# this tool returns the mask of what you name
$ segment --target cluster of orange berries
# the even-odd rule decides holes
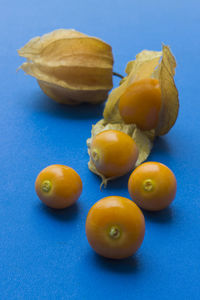
[[[142,243],[144,238],[145,230],[145,222],[143,214],[140,208],[152,211],[156,211],[164,209],[174,200],[176,192],[176,179],[172,171],[166,166],[157,162],[146,162],[135,168],[130,177],[128,183],[128,191],[133,201],[123,197],[113,196],[103,198],[93,205],[88,214],[86,221],[86,234],[91,247],[99,254],[105,257],[119,259],[128,257],[135,253]],[[123,175],[133,169],[138,158],[138,150],[134,141],[129,135],[117,130],[105,130],[94,137],[91,146],[91,158],[97,170],[106,177],[118,177]],[[158,120],[161,107],[161,94],[158,81],[154,79],[145,79],[130,85],[120,99],[119,106],[119,110],[123,120],[127,123],[133,123],[143,130],[149,130],[156,127]],[[69,167],[62,165],[51,165],[40,172],[36,180],[35,185],[36,191],[41,201],[51,208],[62,209],[70,206],[76,202],[80,196],[82,191],[82,182],[80,177],[76,171]]]

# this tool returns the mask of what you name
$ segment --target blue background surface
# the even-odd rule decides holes
[[[1,0],[0,5],[0,163],[1,170],[0,191],[0,299],[89,299],[158,299],[199,299],[200,287],[200,198],[199,194],[200,156],[200,108],[199,104],[200,90],[199,78],[200,58],[200,1],[173,0],[163,1],[148,0],[132,1],[87,0],[61,1],[22,0],[14,1]],[[99,191],[100,180],[87,169],[88,158],[85,140],[90,136],[91,125],[101,118],[104,105],[96,106],[64,107],[55,103],[43,94],[37,84],[36,80],[16,70],[23,61],[17,54],[16,50],[22,46],[31,38],[51,31],[58,28],[73,28],[82,32],[99,37],[112,45],[115,61],[114,70],[124,74],[125,64],[143,49],[160,50],[162,42],[169,45],[177,59],[178,66],[176,76],[176,82],[180,97],[180,112],[177,122],[169,134],[157,141],[149,159],[167,164],[175,173],[178,183],[177,197],[171,207],[159,214],[145,213],[146,225],[146,234],[143,245],[135,256],[125,261],[117,261],[107,260],[97,256],[89,246],[85,234],[85,222],[88,211],[93,204],[102,197],[110,195],[120,195],[128,197],[127,184],[128,177],[109,183],[107,190]],[[82,177],[84,188],[78,204],[65,211],[53,211],[44,207],[37,198],[34,189],[34,182],[39,170],[53,163],[66,164],[76,169]],[[114,79],[115,87],[120,80]]]

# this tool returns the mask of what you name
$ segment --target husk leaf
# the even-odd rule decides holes
[[[175,84],[174,79],[176,64],[175,58],[171,52],[169,47],[163,45],[163,51],[162,60],[160,65],[158,69],[158,73],[157,75],[160,83],[162,96],[162,107],[157,128],[156,129],[156,135],[163,135],[169,132],[175,123],[178,115],[179,107],[179,101],[178,92]]]
[[[22,48],[18,52],[20,56],[24,57],[28,60],[20,66],[28,74],[36,78],[42,90],[50,97],[56,101],[66,104],[77,104],[83,102],[95,103],[105,101],[109,91],[112,87],[112,74],[113,62],[112,49],[108,44],[97,38],[88,36],[74,30],[59,29],[52,32],[41,37],[36,37],[32,39]]]

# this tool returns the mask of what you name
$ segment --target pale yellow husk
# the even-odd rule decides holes
[[[103,118],[95,125],[92,128],[91,138],[87,140],[88,150],[90,156],[90,146],[94,136],[104,130],[109,129],[113,129],[123,131],[132,137],[138,146],[139,152],[139,156],[135,166],[137,166],[146,160],[148,157],[152,148],[154,139],[156,136],[166,134],[175,123],[178,113],[179,106],[178,93],[174,81],[174,77],[176,64],[175,59],[168,46],[163,45],[162,51],[151,51],[145,50],[138,54],[135,60],[128,63],[126,67],[126,72],[127,76],[123,78],[118,88],[113,89],[109,96],[104,109]],[[155,78],[159,80],[162,96],[162,106],[159,118],[159,122],[157,127],[155,130],[147,131],[143,131],[138,129],[135,124],[125,124],[120,115],[118,107],[119,99],[129,85],[138,80],[143,79],[144,78]],[[102,183],[106,185],[107,181],[115,178],[105,178],[105,176],[97,171],[91,159],[89,160],[88,166],[91,171],[102,178]]]
[[[75,105],[82,102],[97,103],[105,101],[112,86],[113,57],[112,52],[112,48],[108,44],[97,38],[88,36],[74,30],[60,29],[52,32],[41,37],[36,37],[32,39],[22,48],[18,52],[20,56],[24,57],[28,60],[20,66],[28,74],[36,78],[42,90],[55,101],[66,104]]]

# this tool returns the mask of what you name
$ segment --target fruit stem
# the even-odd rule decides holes
[[[99,160],[99,155],[97,150],[95,149],[93,149],[91,155],[93,160],[96,162]]]
[[[51,190],[52,186],[51,182],[48,180],[44,180],[41,185],[41,188],[43,192],[47,193]]]
[[[113,75],[118,77],[122,79],[125,77],[120,74],[116,72],[113,72]]]
[[[154,188],[154,184],[152,180],[150,179],[146,179],[145,181],[144,179],[143,186],[144,190],[148,192],[152,191]]]
[[[113,239],[119,239],[121,235],[121,232],[118,226],[114,225],[110,227],[109,232],[109,236]]]

